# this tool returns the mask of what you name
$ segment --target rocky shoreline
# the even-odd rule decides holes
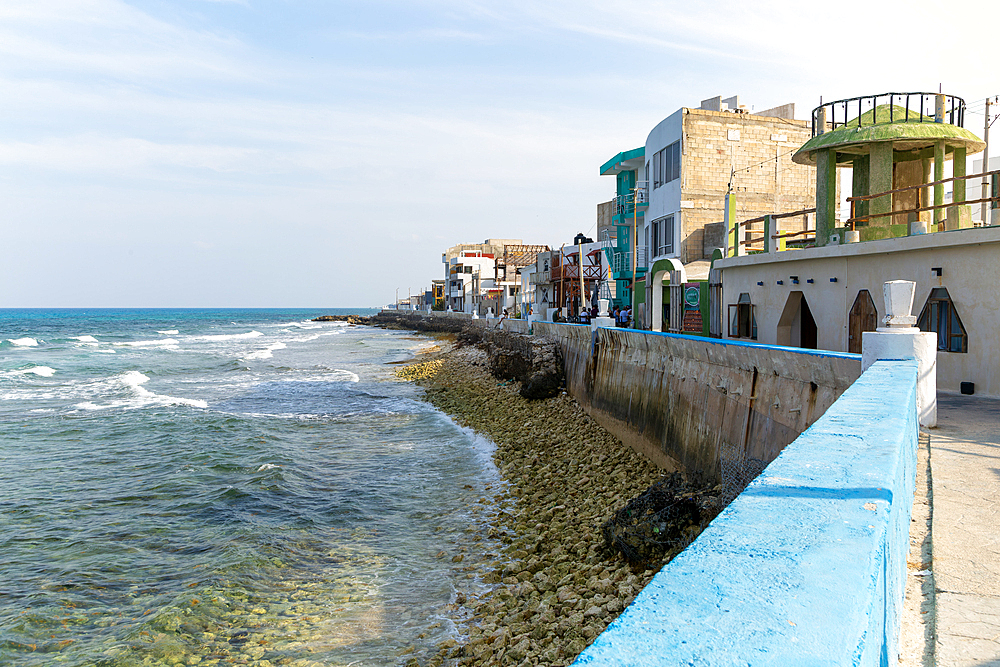
[[[497,446],[494,458],[507,485],[497,500],[499,525],[477,527],[502,543],[499,559],[476,558],[475,577],[495,586],[482,595],[459,593],[451,610],[466,632],[460,641],[449,640],[438,646],[435,654],[410,658],[407,665],[568,665],[622,610],[649,581],[662,562],[632,569],[621,555],[607,548],[600,527],[615,511],[665,477],[661,471],[595,423],[565,391],[546,399],[529,401],[519,394],[519,382],[499,380],[490,375],[486,352],[471,345],[455,349],[426,362],[399,369],[400,379],[416,381],[426,389],[425,399],[464,425],[490,438]]]

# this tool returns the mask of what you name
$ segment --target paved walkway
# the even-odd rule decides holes
[[[932,540],[936,642],[934,653],[937,667],[1000,667],[1000,400],[954,395],[938,394],[938,428],[930,431],[930,463],[932,487]]]

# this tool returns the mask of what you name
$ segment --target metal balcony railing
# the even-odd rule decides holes
[[[641,206],[648,205],[649,201],[648,188],[648,183],[644,181],[638,183],[636,188],[630,193],[616,196],[613,202],[614,209],[613,215],[632,215],[636,209],[636,205]]]
[[[897,93],[891,92],[883,94],[855,97],[822,104],[812,110],[812,136],[847,125],[860,127],[889,122],[944,122],[964,128],[965,101],[961,97],[925,92],[913,92]],[[886,105],[888,111],[884,116],[874,112],[865,118],[865,113]]]

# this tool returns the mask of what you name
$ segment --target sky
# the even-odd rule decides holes
[[[938,91],[961,96],[971,105],[965,126],[981,135],[983,99],[1000,94],[995,35],[1000,3],[857,0],[823,4],[781,0],[689,2],[558,0],[365,0],[0,0],[0,307],[377,307],[443,276],[441,253],[451,245],[504,237],[555,246],[580,232],[593,234],[597,204],[614,195],[614,178],[599,176],[599,166],[618,152],[641,146],[655,124],[682,106],[697,107],[703,98],[737,95],[756,111],[793,101],[803,120],[820,101],[893,91]],[[1000,155],[1000,127],[997,122],[991,151]]]

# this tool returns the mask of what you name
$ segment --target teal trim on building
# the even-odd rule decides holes
[[[622,163],[628,161],[638,158],[644,158],[645,148],[641,147],[626,151],[620,152],[600,167],[600,175],[616,174],[624,170],[635,169],[631,167],[623,167]]]

